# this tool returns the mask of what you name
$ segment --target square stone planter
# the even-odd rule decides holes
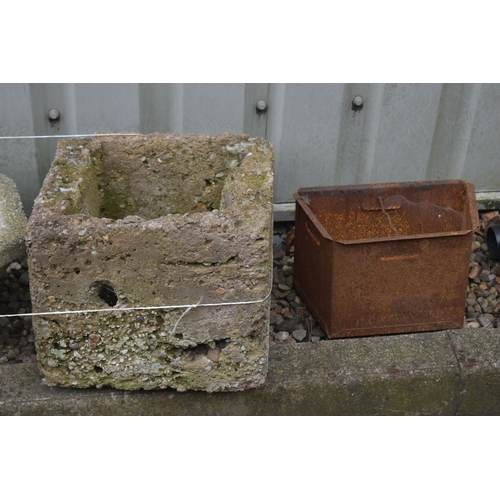
[[[262,139],[226,134],[215,136],[165,134],[61,140],[54,160],[28,222],[27,237],[31,293],[34,312],[85,311],[74,314],[48,314],[33,318],[39,364],[46,384],[77,387],[108,386],[123,389],[151,389],[172,387],[178,390],[235,391],[259,386],[265,382],[268,354],[269,299],[272,258],[273,147]],[[198,303],[198,308],[161,309],[165,306],[183,306]]]

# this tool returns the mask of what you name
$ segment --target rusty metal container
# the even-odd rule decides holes
[[[295,193],[296,205],[294,287],[330,338],[339,338],[437,330],[463,327],[466,290],[473,230],[479,222],[473,185],[460,180],[304,188]]]

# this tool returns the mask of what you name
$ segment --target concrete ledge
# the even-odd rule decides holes
[[[476,200],[479,210],[494,210],[500,208],[500,192],[496,191],[489,192],[476,192]]]
[[[273,204],[273,211],[274,221],[295,221],[295,200],[294,202],[284,203],[277,203]]]
[[[41,382],[36,364],[0,366],[0,415],[500,415],[500,330],[469,330],[452,331],[326,341],[315,344],[271,346],[267,382],[262,388],[232,393],[177,392],[172,390],[156,391],[123,391],[108,389],[68,389],[47,387]]]

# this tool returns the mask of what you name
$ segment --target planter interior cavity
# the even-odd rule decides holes
[[[273,154],[271,145],[262,139],[224,134],[220,136],[155,134],[140,136],[95,137],[90,139],[61,141],[27,226],[27,239],[33,312],[78,311],[112,308],[116,311],[34,316],[33,320],[39,362],[47,385],[83,387],[107,385],[125,389],[150,389],[170,387],[211,391],[240,390],[263,384],[267,368],[269,303],[271,268]],[[200,307],[124,311],[128,308],[188,305],[200,303]],[[223,306],[225,302],[254,302]]]

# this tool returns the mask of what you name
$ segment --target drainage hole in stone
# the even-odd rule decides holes
[[[103,372],[103,368],[102,368],[98,366],[94,366],[94,371],[98,373],[99,373]]]
[[[77,266],[77,268],[74,268],[75,275],[76,274],[80,274],[80,270]]]
[[[112,307],[113,307],[117,304],[118,300],[117,296],[112,286],[110,285],[105,284],[101,284],[98,295],[105,303]]]
[[[228,340],[230,339],[221,339],[216,341],[216,346],[220,348],[220,349],[224,349],[228,344]]]

